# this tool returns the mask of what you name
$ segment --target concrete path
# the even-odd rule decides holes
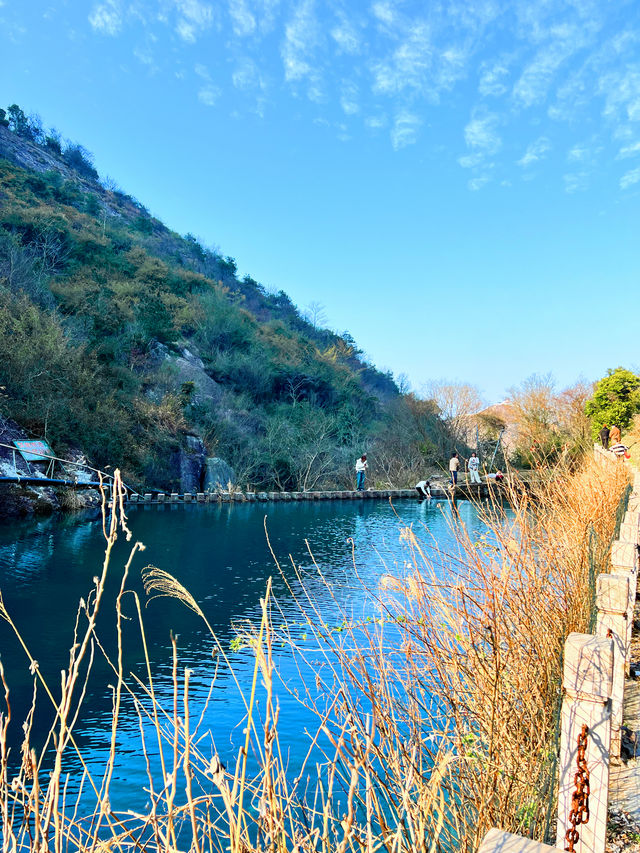
[[[623,754],[626,758],[610,767],[610,804],[613,810],[620,810],[628,815],[631,819],[640,824],[640,630],[640,608],[637,602],[634,614],[634,631],[631,647],[631,674],[637,673],[638,677],[627,678],[625,685],[624,712],[624,725],[627,731],[623,739]]]

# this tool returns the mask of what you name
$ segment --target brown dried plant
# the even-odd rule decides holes
[[[25,722],[21,768],[13,771],[7,748],[7,729],[11,720],[10,694],[0,667],[5,709],[0,717],[0,804],[3,850],[151,851],[322,853],[434,853],[438,850],[473,850],[488,827],[495,825],[537,838],[548,836],[554,808],[556,739],[562,645],[568,631],[588,629],[595,573],[605,568],[618,506],[627,481],[624,467],[599,468],[588,460],[574,473],[559,466],[528,492],[513,478],[508,514],[497,501],[484,507],[487,534],[476,542],[453,513],[456,552],[440,553],[426,530],[402,529],[409,571],[387,576],[381,590],[368,590],[372,620],[354,623],[334,598],[332,621],[345,625],[338,633],[320,611],[312,588],[302,575],[289,587],[307,627],[303,636],[287,622],[267,586],[259,625],[242,629],[254,664],[250,691],[244,698],[244,742],[229,770],[202,737],[207,701],[195,714],[190,698],[190,671],[179,669],[176,642],[172,641],[171,700],[166,708],[159,700],[148,654],[141,602],[126,584],[133,557],[143,546],[136,542],[122,574],[116,605],[117,651],[111,659],[95,628],[111,554],[119,529],[129,538],[119,474],[102,519],[107,545],[103,571],[77,615],[69,661],[58,692],[48,686],[0,597],[0,614],[17,633],[34,676],[55,709],[55,723],[39,757],[29,742],[35,701]],[[103,654],[114,674],[113,711],[107,762],[100,775],[88,767],[73,735],[95,655]],[[148,811],[117,813],[110,805],[123,694],[131,696],[139,717],[140,747],[147,765]],[[293,776],[279,727],[277,653],[282,641],[305,681],[299,700],[317,716],[317,727],[309,733],[309,750]],[[123,670],[123,600],[132,597],[145,660],[146,679]],[[147,596],[172,595],[208,623],[202,608],[175,577],[149,566],[143,573]],[[208,625],[214,642],[213,689],[219,666],[234,668]],[[66,766],[74,766],[81,777],[71,798]],[[154,759],[146,740],[150,730],[157,743]],[[354,553],[353,577],[359,577]]]

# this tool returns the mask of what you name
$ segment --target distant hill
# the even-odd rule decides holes
[[[65,143],[14,105],[0,114],[0,381],[4,389],[0,414],[12,418],[32,435],[47,437],[61,453],[66,448],[82,449],[97,465],[118,465],[136,482],[163,488],[203,488],[224,459],[240,482],[266,487],[301,489],[350,482],[355,456],[381,442],[387,456],[394,420],[399,429],[398,441],[415,447],[413,464],[397,460],[396,473],[437,460],[445,451],[447,436],[434,409],[399,394],[392,377],[367,362],[351,336],[319,328],[303,317],[284,292],[269,293],[249,275],[239,280],[235,260],[208,249],[191,235],[180,236],[150,214],[144,205],[108,181],[100,181],[91,156],[81,145]],[[388,462],[387,481],[395,465]]]

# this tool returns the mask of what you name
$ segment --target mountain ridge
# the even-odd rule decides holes
[[[413,442],[418,464],[441,457],[448,436],[432,404],[400,393],[392,377],[365,361],[352,336],[319,328],[302,316],[285,292],[269,293],[250,275],[239,280],[235,260],[203,246],[195,237],[174,232],[112,182],[100,182],[90,154],[76,144],[63,148],[57,136],[34,137],[27,118],[20,125],[13,110],[14,127],[0,126],[0,333],[15,346],[0,346],[5,390],[2,411],[35,435],[46,435],[61,445],[77,444],[99,464],[120,465],[128,477],[160,488],[201,488],[208,457],[223,457],[235,470],[237,478],[260,486],[295,489],[348,484],[355,456],[383,440],[388,455],[394,421],[409,424],[404,408],[410,403],[420,427],[401,439]],[[41,387],[40,400],[29,383],[35,376]],[[398,477],[406,477],[406,463],[398,461]],[[196,454],[197,465],[184,463]]]

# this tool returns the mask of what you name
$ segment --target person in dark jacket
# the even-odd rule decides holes
[[[600,440],[604,449],[609,449],[610,431],[607,425],[605,423],[599,433]]]

